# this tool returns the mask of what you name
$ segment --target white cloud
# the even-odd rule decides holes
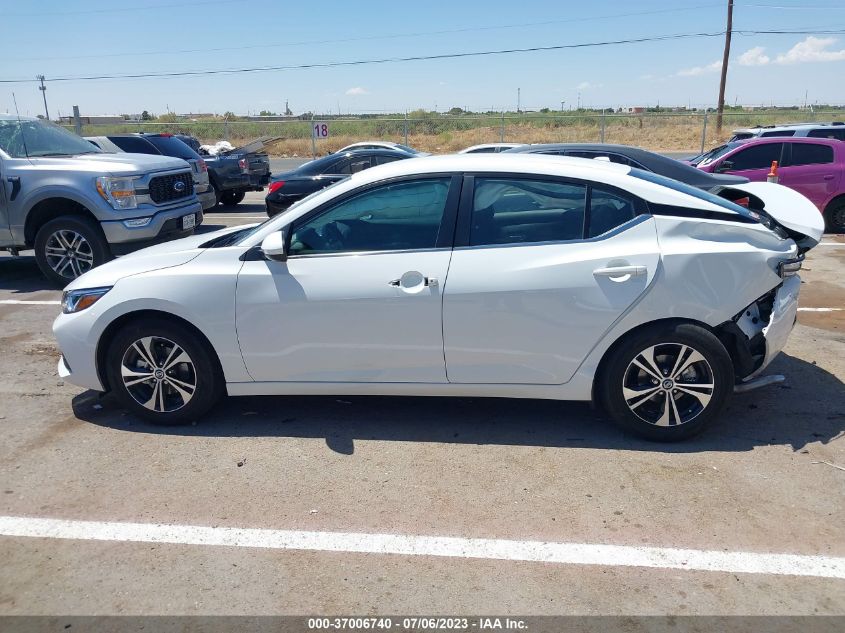
[[[358,86],[356,87],[352,87],[346,90],[345,94],[349,96],[355,96],[366,95],[370,92],[363,87]]]
[[[577,85],[577,89],[580,90],[597,89],[603,87],[603,84],[600,83],[596,84],[585,81]]]
[[[770,57],[764,54],[765,48],[760,46],[758,46],[750,49],[738,57],[738,63],[743,66],[761,66],[766,65],[771,61]]]
[[[721,68],[721,61],[716,61],[712,63],[704,66],[699,66],[680,70],[676,74],[679,76],[697,76],[714,72],[718,72]]]
[[[778,55],[775,61],[779,64],[792,64],[810,62],[829,62],[845,60],[845,49],[837,50],[826,50],[831,46],[837,42],[837,38],[818,38],[813,36],[809,36],[803,41],[798,43],[785,53]]]

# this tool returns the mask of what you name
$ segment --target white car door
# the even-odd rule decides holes
[[[288,226],[289,254],[287,261],[246,261],[239,275],[236,297],[238,339],[248,371],[255,381],[328,382],[446,382],[442,332],[442,285],[448,271],[461,178],[447,175],[402,180],[374,185],[323,206]]]
[[[641,214],[646,204],[623,192],[599,185],[546,178],[476,176],[465,180],[454,251],[444,292],[444,343],[448,380],[453,383],[520,384],[561,384],[567,382],[596,343],[650,286],[660,262],[654,220]]]

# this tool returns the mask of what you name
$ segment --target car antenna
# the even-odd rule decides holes
[[[13,101],[15,108],[20,131],[21,135],[21,139],[23,146],[24,151],[28,160],[29,158],[28,150],[26,146],[24,129],[22,123],[17,104],[15,94],[16,93],[12,92]]]

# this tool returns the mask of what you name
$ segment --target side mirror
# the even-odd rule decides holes
[[[715,171],[719,173],[730,171],[733,169],[734,165],[732,161],[727,160],[720,163],[717,167]]]
[[[282,262],[286,261],[288,256],[286,244],[287,240],[287,233],[284,229],[272,233],[265,237],[261,244],[261,250],[266,258],[275,261]]]

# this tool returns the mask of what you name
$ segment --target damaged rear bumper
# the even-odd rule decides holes
[[[735,325],[738,331],[734,334],[738,339],[741,362],[737,365],[744,369],[737,374],[743,383],[757,377],[783,349],[794,326],[796,321],[801,280],[797,274],[789,277],[771,294],[749,306],[737,319]]]

